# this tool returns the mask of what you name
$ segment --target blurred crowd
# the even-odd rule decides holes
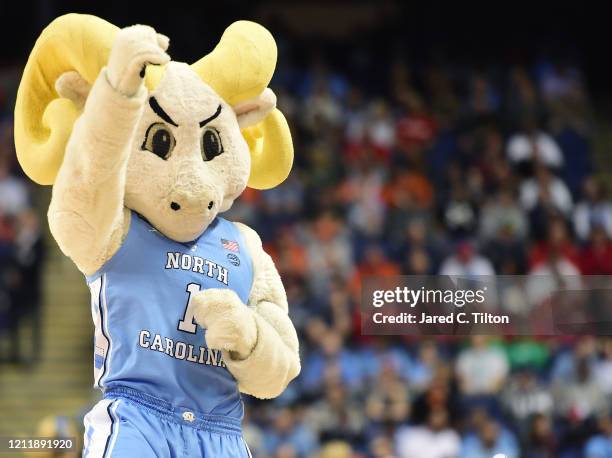
[[[36,361],[41,336],[40,327],[41,275],[45,248],[40,228],[38,213],[34,207],[29,181],[25,178],[17,165],[13,140],[13,123],[9,114],[13,105],[11,99],[4,86],[0,84],[0,363],[5,362],[24,364],[30,364]]]
[[[481,68],[444,64],[411,66],[396,57],[375,77],[385,83],[375,89],[363,74],[340,71],[318,55],[307,65],[283,65],[278,70],[272,85],[291,125],[295,144],[295,166],[288,180],[277,189],[261,192],[248,189],[227,216],[254,226],[277,265],[288,293],[291,316],[301,337],[302,373],[279,399],[261,402],[249,397],[244,435],[256,457],[277,458],[397,457],[402,458],[521,458],[612,458],[612,337],[511,338],[474,336],[468,339],[375,337],[361,336],[358,309],[361,280],[368,275],[426,274],[481,275],[517,275],[543,271],[559,276],[612,275],[612,202],[592,160],[592,118],[589,98],[579,66],[563,61],[539,60],[527,66]],[[9,98],[0,92],[0,237],[0,336],[10,337],[2,358],[21,361],[17,343],[22,317],[38,315],[43,244],[27,181],[15,163]]]
[[[490,458],[494,456],[538,458],[612,457],[612,340],[608,338],[530,338],[410,339],[360,336],[359,309],[360,280],[368,275],[441,274],[469,276],[547,274],[556,278],[612,274],[612,206],[605,183],[593,173],[591,107],[579,66],[543,59],[527,66],[480,69],[446,65],[409,65],[398,58],[376,78],[385,82],[381,89],[369,86],[360,72],[342,72],[318,55],[308,67],[288,65],[279,69],[272,85],[292,128],[296,152],[295,167],[286,183],[274,190],[263,192],[248,191],[231,211],[231,216],[253,226],[262,236],[266,250],[274,257],[288,292],[291,316],[299,331],[302,354],[302,373],[281,398],[271,403],[250,402],[245,436],[256,456],[281,458],[310,457]]]

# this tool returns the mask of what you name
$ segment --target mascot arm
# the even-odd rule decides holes
[[[161,38],[150,27],[134,26],[119,31],[110,55],[108,66],[101,71],[87,96],[82,114],[76,122],[67,145],[63,162],[54,185],[48,216],[52,233],[64,253],[71,258],[83,273],[92,274],[104,264],[119,248],[129,225],[129,213],[123,206],[126,168],[135,130],[148,94],[140,74],[144,64],[151,63],[165,63],[168,57],[162,46],[167,46],[167,39]],[[60,78],[58,84],[65,84],[66,78]],[[79,82],[72,73],[71,78]]]
[[[238,382],[241,391],[262,399],[272,398],[281,394],[287,386],[300,372],[299,347],[296,331],[288,315],[288,307],[286,294],[279,275],[270,256],[264,252],[259,237],[253,230],[242,224],[236,223],[244,237],[253,262],[254,276],[248,307],[243,304],[232,290],[211,289],[203,291],[196,296],[195,320],[207,329],[206,339],[209,347],[222,349],[226,365]]]

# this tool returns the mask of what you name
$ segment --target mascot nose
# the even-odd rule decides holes
[[[177,177],[176,182],[177,184],[170,194],[166,204],[172,212],[186,212],[190,214],[202,212],[206,213],[212,211],[219,205],[220,199],[218,186],[211,182],[210,177],[193,173],[183,173]]]
[[[180,204],[174,201],[173,200],[170,204],[170,208],[174,211],[176,211],[180,210],[181,207]],[[212,210],[214,206],[214,202],[212,201],[210,201],[207,206],[208,210]]]

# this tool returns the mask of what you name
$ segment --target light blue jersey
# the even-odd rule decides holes
[[[124,389],[137,391],[163,400],[178,410],[183,407],[200,414],[242,419],[243,407],[236,381],[226,367],[220,351],[207,348],[204,329],[193,320],[192,297],[196,292],[209,288],[229,288],[236,292],[243,303],[247,303],[253,279],[252,262],[241,234],[233,223],[217,217],[198,239],[189,243],[179,243],[168,239],[137,214],[132,212],[129,232],[118,252],[95,274],[87,277],[92,296],[92,314],[95,325],[95,349],[94,364],[95,386],[106,392]]]

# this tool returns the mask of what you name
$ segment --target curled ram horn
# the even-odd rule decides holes
[[[271,34],[263,27],[250,21],[238,21],[229,26],[225,31],[219,43],[212,52],[193,64],[192,69],[226,101],[233,107],[243,101],[259,96],[267,87],[272,77],[276,65],[277,53],[276,44]],[[284,181],[290,172],[293,161],[293,148],[290,131],[285,118],[279,110],[274,109],[266,118],[256,125],[242,130],[251,152],[251,170],[248,186],[257,189],[268,189],[276,186]]]
[[[55,82],[63,73],[77,71],[89,84],[93,84],[100,71],[106,64],[118,27],[92,15],[69,14],[57,18],[46,27],[38,39],[28,59],[18,91],[15,109],[15,144],[18,159],[25,173],[34,181],[40,184],[53,184],[63,158],[66,145],[74,123],[79,114],[79,108],[69,99],[60,97],[55,88]]]

